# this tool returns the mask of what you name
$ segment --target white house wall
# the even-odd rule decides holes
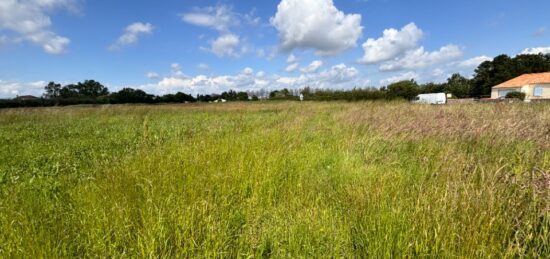
[[[513,88],[493,88],[491,94],[491,98],[493,99],[497,99],[501,97],[505,97],[498,94],[506,91],[518,91],[522,92],[526,94],[526,99],[528,100],[543,99],[550,99],[550,84],[537,84],[535,85],[526,85],[521,87]],[[543,95],[540,97],[535,97],[534,94],[535,87],[543,87]]]

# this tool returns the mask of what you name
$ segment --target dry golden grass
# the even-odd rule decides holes
[[[490,104],[468,104],[448,106],[429,106],[423,105],[366,103],[362,105],[358,105],[342,112],[341,119],[355,127],[366,127],[377,131],[389,137],[398,136],[406,136],[411,138],[438,137],[445,139],[468,138],[477,138],[481,137],[494,139],[496,143],[503,140],[529,140],[546,147],[550,147],[550,107],[546,104],[517,104],[513,105],[500,103]]]

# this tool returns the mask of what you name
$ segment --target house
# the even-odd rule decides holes
[[[30,95],[25,95],[23,96],[18,96],[14,99],[19,100],[25,101],[30,100],[35,100],[40,98]]]
[[[492,88],[491,99],[496,99],[505,98],[508,93],[516,91],[518,92],[522,92],[526,94],[526,101],[545,99],[550,99],[550,72],[543,73],[525,74],[500,84]]]

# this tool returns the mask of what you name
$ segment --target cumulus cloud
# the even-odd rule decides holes
[[[463,67],[476,67],[478,66],[482,63],[486,61],[491,61],[492,59],[493,58],[483,55],[481,56],[480,56],[465,60],[458,63],[458,66]]]
[[[155,84],[150,84],[139,87],[148,91],[159,94],[165,94],[180,91],[188,93],[197,94],[201,93],[203,94],[218,93],[232,89],[244,91],[257,90],[264,88],[268,85],[268,81],[258,77],[246,69],[236,75],[209,76],[203,75],[199,75],[187,78],[173,77],[165,77]]]
[[[151,93],[160,94],[173,93],[179,91],[194,94],[203,94],[218,93],[229,90],[248,91],[256,91],[269,88],[274,89],[289,88],[293,89],[302,88],[308,86],[316,88],[338,88],[360,86],[368,81],[358,79],[358,71],[356,68],[347,66],[344,64],[339,64],[325,70],[314,73],[303,74],[293,77],[283,77],[276,75],[267,75],[262,71],[255,73],[252,68],[246,68],[234,75],[223,75],[215,76],[199,75],[192,77],[179,77],[171,75],[160,79],[158,83],[139,86],[137,88],[143,89]]]
[[[270,20],[271,24],[278,30],[281,50],[288,51],[299,48],[308,48],[315,49],[317,54],[322,56],[333,55],[340,53],[347,49],[355,47],[357,41],[362,34],[361,15],[357,14],[346,14],[336,8],[332,0],[282,0],[278,6],[277,13]]]
[[[393,28],[387,29],[383,32],[383,36],[377,39],[371,38],[366,41],[363,45],[364,55],[358,62],[368,64],[380,64],[379,71],[388,71],[411,70],[423,68],[437,64],[452,61],[462,56],[462,49],[454,44],[450,44],[442,47],[438,50],[432,51],[427,51],[423,46],[419,46],[419,42],[424,37],[424,32],[413,23],[410,23],[399,30]]]
[[[0,98],[11,98],[22,95],[28,95],[41,96],[43,92],[44,87],[47,85],[47,81],[24,82],[6,81],[0,80]]]
[[[287,72],[292,72],[297,71],[299,67],[299,63],[292,63],[288,65],[285,70]]]
[[[232,28],[239,26],[243,23],[253,26],[259,25],[261,19],[255,15],[255,9],[246,14],[241,14],[234,12],[232,7],[221,4],[216,5],[218,6],[213,6],[201,8],[196,8],[191,12],[181,14],[182,20],[187,23],[216,30],[219,34],[216,38],[209,41],[210,47],[201,47],[201,49],[209,51],[219,57],[240,57],[241,54],[253,51],[254,48],[242,43],[243,41],[240,36],[232,32]],[[259,48],[256,53],[259,57],[263,57],[266,55],[265,50]]]
[[[109,49],[112,50],[119,50],[125,46],[137,43],[139,39],[139,37],[143,35],[147,35],[152,33],[154,29],[153,25],[149,23],[136,22],[131,24],[127,26],[123,34],[118,38],[116,42],[111,45]]]
[[[364,55],[360,62],[367,64],[377,63],[393,59],[401,55],[410,50],[417,48],[418,43],[422,38],[424,34],[422,30],[417,27],[415,23],[410,23],[399,30],[392,28],[384,30],[383,36],[377,39],[369,38],[362,46],[364,50]]]
[[[384,79],[380,80],[380,84],[383,85],[387,85],[398,82],[406,80],[412,80],[412,79],[416,80],[420,77],[417,73],[410,71],[412,72],[408,72],[404,73],[394,76]]]
[[[59,9],[63,9],[73,11],[77,10],[76,0],[29,0],[25,1],[11,0],[3,0],[0,4],[0,29],[10,31],[20,36],[22,40],[31,42],[42,47],[45,52],[51,54],[58,54],[63,53],[70,42],[70,39],[59,35],[51,30],[52,22],[49,14]]]
[[[245,70],[244,68],[242,73],[246,75],[251,75],[255,72],[254,71],[252,68],[248,67],[245,68]]]
[[[317,71],[323,64],[323,62],[319,60],[315,60],[307,66],[301,69],[300,71],[304,73],[312,73]]]
[[[276,77],[270,85],[277,86],[274,88],[294,88],[292,89],[302,88],[307,86],[315,88],[333,88],[354,87],[361,82],[358,81],[358,70],[353,67],[349,67],[344,64],[340,64],[333,66],[329,69],[316,73],[304,74],[294,77]]]
[[[550,54],[550,46],[548,47],[544,47],[528,48],[522,51],[520,54],[541,54],[539,53],[546,54]]]
[[[202,8],[197,8],[193,11],[188,13],[182,13],[181,16],[183,21],[197,26],[207,27],[221,32],[229,32],[229,28],[240,24],[240,22],[237,14],[233,12],[231,7],[223,5],[214,6]]]
[[[216,39],[210,42],[211,46],[210,48],[206,49],[214,54],[219,57],[238,57],[243,53],[238,50],[241,41],[239,36],[234,34],[229,33],[221,35]]]
[[[426,67],[432,65],[449,61],[453,60],[462,56],[462,50],[458,46],[454,45],[448,45],[440,48],[439,50],[431,52],[425,51],[423,47],[410,51],[407,51],[402,57],[383,63],[380,67],[380,71],[397,71],[407,69],[416,69]]]
[[[445,71],[443,69],[437,68],[432,71],[432,76],[435,77],[439,77],[443,75],[444,75]]]

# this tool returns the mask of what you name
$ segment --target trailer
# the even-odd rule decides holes
[[[447,104],[447,95],[444,93],[433,93],[429,94],[421,94],[416,97],[413,101],[413,103],[426,104],[442,105]]]

